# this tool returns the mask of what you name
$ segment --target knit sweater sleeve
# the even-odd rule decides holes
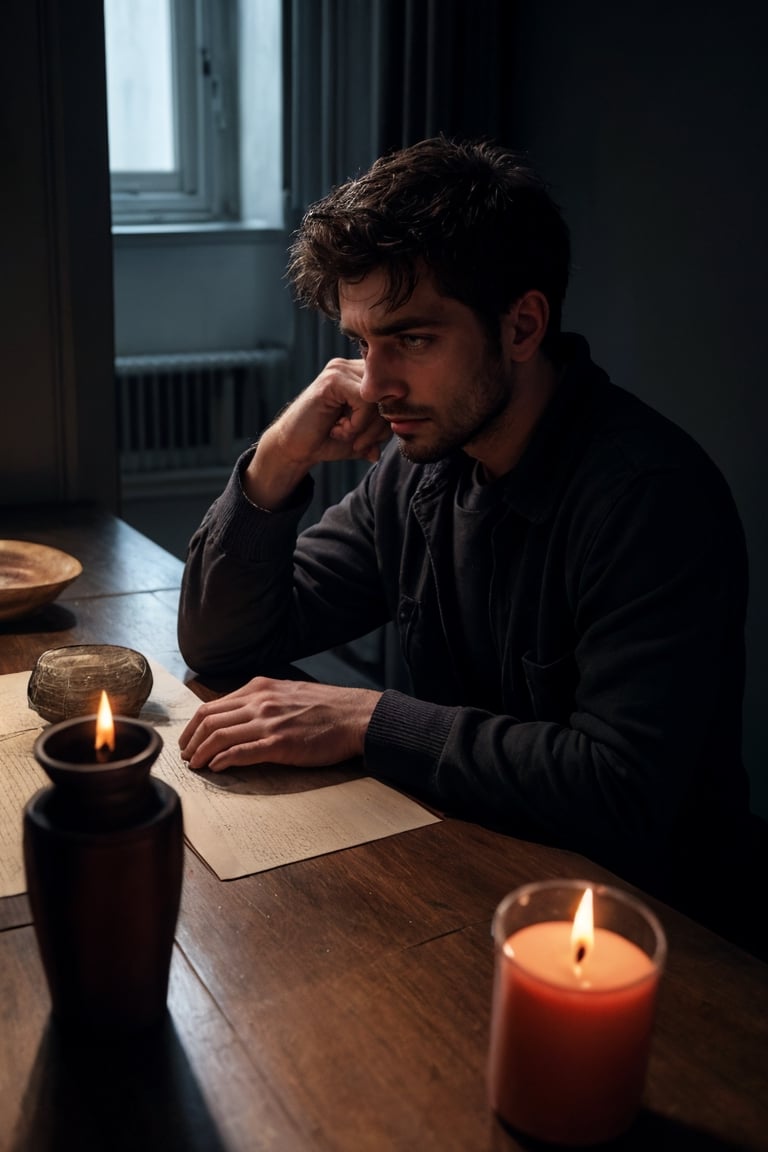
[[[539,686],[560,691],[566,703],[556,716],[543,712],[536,718],[492,714],[479,708],[438,705],[389,691],[381,697],[368,729],[365,750],[367,767],[375,775],[420,796],[439,809],[495,823],[516,834],[569,846],[642,878],[661,861],[687,809],[705,830],[708,819],[716,824],[718,803],[724,827],[740,786],[738,747],[740,695],[743,678],[744,551],[740,528],[730,506],[692,498],[686,482],[660,473],[626,489],[599,525],[573,579],[576,644],[556,665],[528,669],[541,677]]]
[[[388,611],[376,562],[367,476],[318,522],[299,534],[300,522],[312,499],[313,479],[305,476],[288,505],[274,513],[254,506],[244,494],[240,477],[251,455],[243,455],[224,492],[212,506],[191,541],[183,576],[178,623],[179,647],[190,667],[205,675],[240,678],[282,669],[292,662],[371,632],[386,620]]]

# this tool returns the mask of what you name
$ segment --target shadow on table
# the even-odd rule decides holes
[[[76,625],[78,619],[71,610],[58,603],[53,603],[43,607],[28,615],[20,617],[12,617],[0,622],[0,634],[7,633],[28,635],[40,633],[52,633],[68,631]]]
[[[750,1145],[735,1142],[643,1108],[629,1130],[617,1140],[599,1145],[600,1152],[645,1152],[670,1149],[676,1152],[750,1152]],[[510,1129],[503,1122],[495,1120],[490,1149],[494,1152],[555,1152],[559,1149],[566,1151],[565,1146],[548,1144],[532,1139]],[[574,1152],[570,1147],[567,1152]]]
[[[205,769],[197,772],[197,776],[212,793],[271,796],[294,794],[309,791],[358,779],[366,775],[362,759],[357,759],[342,764],[318,768],[304,768],[284,765],[262,764],[246,767],[228,769],[224,772],[216,773]]]
[[[612,1146],[615,1152],[640,1152],[640,1150],[669,1148],[679,1152],[741,1152],[746,1152],[747,1145],[737,1143],[669,1117],[643,1109],[627,1135]]]
[[[93,1152],[161,1149],[166,1152],[225,1152],[225,1146],[214,1123],[169,1016],[159,1028],[113,1043],[69,1039],[50,1022],[43,1036],[20,1109],[20,1117],[10,1152]]]
[[[276,666],[271,666],[255,671],[226,677],[200,676],[192,673],[186,681],[194,680],[211,694],[217,697],[234,691],[240,688],[255,675],[263,675],[276,680],[288,680],[304,682],[318,682],[316,677],[306,670],[294,664],[281,664]]]

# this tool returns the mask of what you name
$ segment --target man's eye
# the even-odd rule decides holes
[[[421,335],[407,333],[402,335],[401,339],[406,347],[411,350],[418,350],[426,347],[430,342],[429,337]]]
[[[350,337],[350,342],[359,355],[359,357],[364,359],[367,353],[368,347],[366,341],[360,338]]]

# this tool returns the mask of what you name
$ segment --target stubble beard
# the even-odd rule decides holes
[[[469,449],[494,431],[512,398],[513,383],[505,370],[500,356],[488,357],[484,362],[484,366],[474,377],[460,405],[457,400],[444,415],[435,439],[429,444],[420,444],[414,439],[408,439],[398,436],[398,449],[401,455],[410,462],[420,464],[436,462],[457,451]]]

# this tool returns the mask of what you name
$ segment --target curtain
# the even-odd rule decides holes
[[[510,144],[512,112],[505,76],[505,63],[512,41],[515,7],[513,0],[284,0],[285,178],[288,226],[293,231],[307,207],[337,184],[369,167],[379,154],[439,134],[460,137],[490,137]],[[349,349],[330,321],[297,307],[294,319],[294,384],[297,391],[309,383],[332,355],[349,355]],[[392,626],[336,652],[387,687],[409,688]],[[320,466],[315,472],[315,498],[304,522],[316,520],[326,506],[335,502],[360,479],[368,465],[346,462]]]
[[[378,150],[404,146],[438,133],[465,138],[487,136],[508,143],[512,130],[510,100],[504,78],[513,35],[515,0],[383,0],[374,6],[381,51],[380,82],[378,104]]]
[[[285,170],[288,225],[295,228],[308,205],[339,183],[370,166],[379,154],[442,132],[449,136],[491,137],[508,144],[512,133],[512,109],[505,78],[505,63],[512,41],[515,5],[512,0],[285,0],[284,25],[286,125]],[[295,315],[295,387],[308,383],[331,356],[349,353],[332,324],[298,308]],[[363,468],[353,463],[329,466],[319,475],[314,516],[356,482]]]

